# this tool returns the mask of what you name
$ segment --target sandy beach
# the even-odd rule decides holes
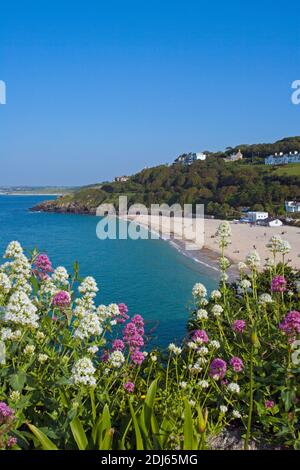
[[[140,215],[135,216],[130,215],[121,217],[132,221],[154,232],[159,233],[162,238],[169,239],[168,234],[171,233],[171,243],[186,255],[194,259],[209,265],[212,269],[217,270],[217,258],[220,254],[217,238],[215,236],[218,227],[222,221],[214,219],[204,219],[203,236],[203,244],[200,235],[200,241],[195,243],[195,224],[202,224],[202,220],[193,220],[193,229],[189,229],[184,232],[184,236],[182,240],[177,240],[175,236],[179,236],[182,232],[182,225],[177,221],[175,217],[170,229],[170,223],[169,218],[165,217]],[[233,265],[231,269],[233,274],[236,269],[237,263],[244,260],[248,253],[255,248],[260,255],[262,262],[270,256],[266,244],[273,235],[279,235],[290,243],[292,249],[287,258],[293,261],[289,264],[295,268],[300,269],[300,228],[288,226],[276,227],[268,227],[252,226],[245,224],[230,222],[232,232],[231,243],[226,249],[226,257],[230,259]],[[191,243],[196,245],[192,251],[188,249]],[[197,227],[199,234],[201,231],[201,225]]]

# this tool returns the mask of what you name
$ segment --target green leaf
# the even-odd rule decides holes
[[[30,280],[33,290],[33,294],[36,296],[39,290],[39,284],[37,280],[34,276],[31,276]]]
[[[187,399],[185,399],[184,402],[185,407],[184,420],[184,450],[193,450],[193,443],[194,427],[192,417],[191,408],[189,403]]]
[[[34,425],[27,423],[28,427],[38,440],[42,446],[43,449],[46,450],[58,450],[57,446],[41,431],[36,427]]]
[[[134,411],[131,403],[129,399],[129,406],[132,419],[134,426],[136,441],[136,450],[144,450],[143,440],[142,437],[140,429],[136,415]]]
[[[152,383],[149,388],[146,396],[144,405],[143,409],[144,421],[145,426],[147,430],[150,429],[151,423],[151,417],[153,412],[153,408],[157,390],[157,379],[152,382]]]
[[[22,391],[26,381],[26,375],[24,372],[20,372],[17,374],[13,374],[10,378],[9,382],[12,388],[17,391]]]
[[[71,421],[70,425],[72,433],[79,450],[84,450],[87,448],[88,444],[88,440],[82,425],[78,417],[76,417]]]

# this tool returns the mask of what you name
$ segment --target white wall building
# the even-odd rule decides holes
[[[300,153],[296,151],[294,152],[289,152],[288,154],[280,153],[279,154],[275,153],[275,155],[271,155],[266,158],[265,159],[265,164],[268,165],[280,165],[292,163],[300,163]]]
[[[250,222],[255,223],[262,220],[268,219],[269,215],[268,212],[252,211],[250,211],[245,214],[246,218],[250,220]]]
[[[286,212],[291,213],[295,213],[300,212],[300,202],[294,201],[285,201],[285,208]]]
[[[196,161],[205,161],[207,157],[207,156],[205,153],[201,152],[193,153],[194,152],[184,155],[181,156],[176,159],[175,162],[179,162],[183,164],[189,165]]]
[[[243,155],[239,149],[238,151],[235,155],[234,153],[224,159],[225,162],[233,162],[238,161],[243,159]]]

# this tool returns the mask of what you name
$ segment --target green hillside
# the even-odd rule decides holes
[[[294,170],[287,167],[285,175],[284,167],[280,168],[261,165],[252,165],[244,162],[226,163],[220,158],[210,157],[204,162],[198,161],[189,166],[175,164],[170,166],[164,165],[146,169],[130,177],[128,181],[123,183],[114,182],[85,187],[71,194],[61,197],[54,201],[49,201],[34,208],[37,210],[94,214],[98,205],[105,203],[113,203],[117,206],[119,195],[127,195],[129,204],[142,203],[148,207],[154,203],[171,205],[175,203],[186,204],[205,204],[206,214],[213,215],[217,217],[238,217],[242,207],[249,207],[256,210],[266,210],[271,214],[284,215],[284,200],[289,199],[300,199],[300,176],[298,167]]]

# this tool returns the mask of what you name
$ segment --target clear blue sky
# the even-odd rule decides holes
[[[291,82],[300,78],[300,0],[282,1],[254,0],[250,1],[142,0],[71,1],[61,0],[18,1],[10,0],[0,5],[0,79],[7,83],[7,104],[0,107],[0,184],[56,185],[79,185],[110,179],[119,174],[130,174],[144,167],[172,161],[178,154],[187,151],[215,150],[243,143],[275,141],[283,136],[300,135],[300,106],[291,105]]]

